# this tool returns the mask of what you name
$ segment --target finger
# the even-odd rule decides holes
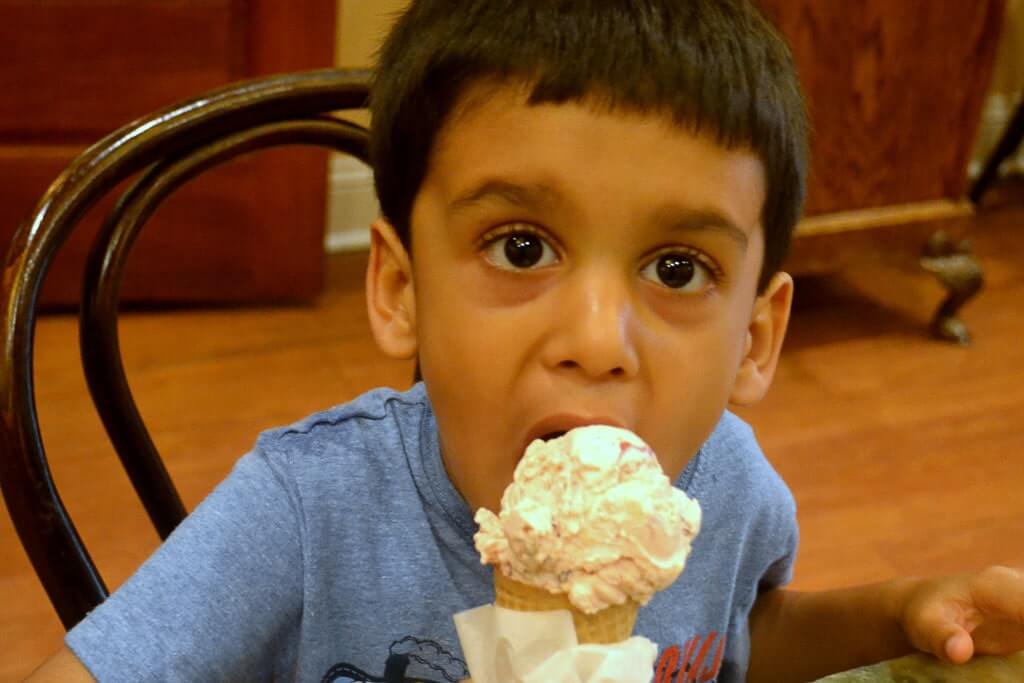
[[[1024,572],[1010,567],[994,566],[980,572],[971,587],[971,597],[975,607],[986,617],[1002,618],[1024,626]]]
[[[973,639],[970,634],[962,628],[958,628],[957,632],[946,639],[943,645],[944,659],[954,664],[962,664],[968,662],[972,657],[974,653],[974,644]]]
[[[911,641],[917,649],[928,652],[945,661],[958,664],[964,663],[972,657],[974,652],[973,640],[969,632],[957,617],[957,609],[948,603],[934,602],[918,614],[909,633]]]

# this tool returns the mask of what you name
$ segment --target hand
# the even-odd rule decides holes
[[[917,649],[931,653],[942,660],[956,664],[966,663],[975,654],[1007,655],[1024,649],[1024,571],[997,565],[976,573],[919,581],[909,592],[902,611],[902,626],[908,638]]]

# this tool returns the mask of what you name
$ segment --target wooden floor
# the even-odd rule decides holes
[[[998,210],[977,225],[975,246],[987,270],[988,289],[964,311],[977,342],[966,350],[926,339],[926,322],[942,292],[927,276],[897,269],[863,267],[837,276],[798,281],[798,307],[773,393],[761,406],[742,414],[755,425],[766,452],[795,491],[803,535],[795,586],[818,589],[914,573],[951,572],[997,563],[1024,563],[1024,210]],[[411,367],[382,359],[369,339],[361,294],[360,257],[339,259],[329,292],[313,308],[137,313],[122,317],[122,342],[131,384],[189,507],[194,506],[250,446],[259,430],[288,422],[378,385],[407,386]],[[42,427],[57,485],[109,584],[116,587],[158,544],[92,414],[77,361],[75,323],[63,315],[44,318],[38,327],[37,384]],[[62,630],[21,550],[7,518],[0,519],[0,680],[18,680],[60,645]]]

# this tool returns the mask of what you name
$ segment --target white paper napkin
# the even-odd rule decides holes
[[[473,683],[650,683],[658,648],[652,641],[640,636],[634,636],[620,643],[607,645],[578,644],[570,613],[565,610],[541,612],[520,612],[490,604],[455,614],[454,620]]]

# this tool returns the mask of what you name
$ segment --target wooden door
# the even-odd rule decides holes
[[[261,75],[331,66],[333,62],[336,0],[281,2],[277,0],[62,0],[0,0],[0,42],[6,54],[0,65],[0,248],[6,249],[12,235],[50,183],[77,153],[109,132],[138,117],[230,82]],[[132,301],[185,302],[238,302],[308,300],[321,291],[327,154],[318,150],[272,150],[240,158],[182,187],[146,225],[126,268],[122,298]],[[43,302],[62,305],[76,303],[85,255],[111,198],[91,211],[54,264],[43,290]]]

